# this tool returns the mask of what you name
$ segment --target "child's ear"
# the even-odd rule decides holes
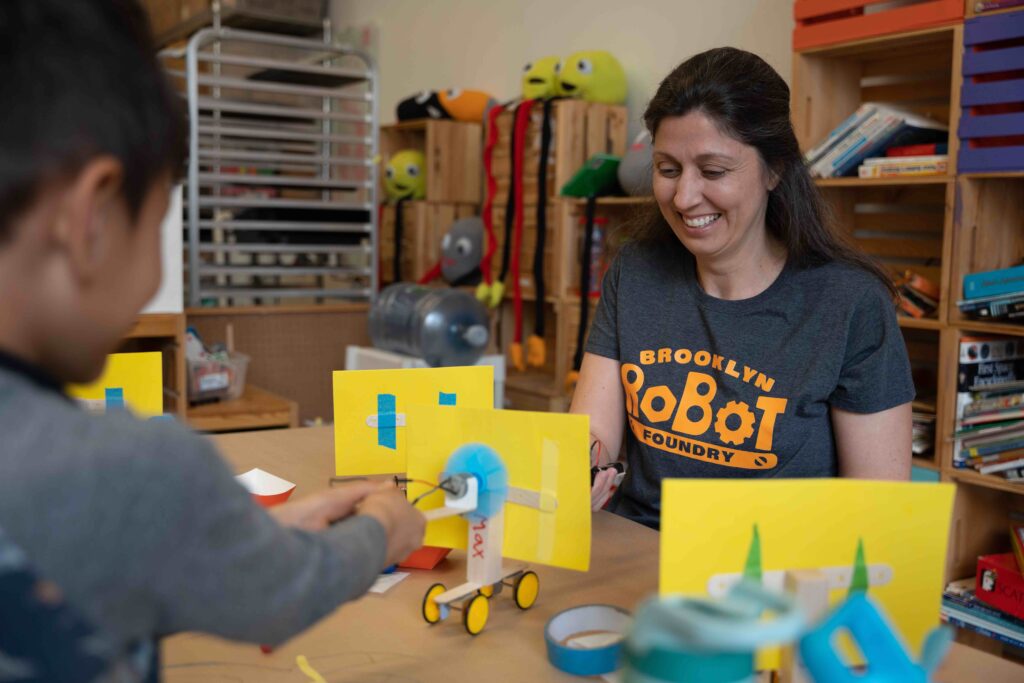
[[[100,156],[91,160],[80,170],[67,187],[53,231],[54,237],[67,254],[74,272],[79,279],[88,280],[104,265],[103,255],[110,247],[110,241],[123,238],[116,229],[117,221],[122,220],[125,209],[122,195],[123,165],[112,156]]]

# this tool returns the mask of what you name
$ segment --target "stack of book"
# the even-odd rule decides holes
[[[970,337],[960,339],[953,467],[975,469],[981,473],[1000,476],[1012,481],[1021,481],[1024,476],[1024,343],[1016,338]]]
[[[951,582],[944,590],[940,614],[943,620],[955,626],[979,633],[1016,648],[1024,648],[1024,620],[1018,619],[980,601],[975,597],[976,578],[971,577]]]
[[[863,178],[878,178],[944,175],[948,172],[948,154],[929,155],[898,157],[867,157],[858,168],[858,177]]]
[[[898,303],[901,311],[906,314],[916,318],[922,318],[934,315],[938,307],[940,292],[939,286],[923,276],[907,269],[902,278],[897,279],[896,283],[900,296]]]
[[[964,299],[957,303],[961,312],[968,317],[1018,323],[1024,319],[1024,265],[1004,269],[967,274],[964,278]]]
[[[912,406],[912,451],[915,456],[925,455],[933,450],[934,444],[936,412],[934,403],[915,400]]]
[[[923,145],[935,143],[946,143],[948,139],[948,127],[931,119],[927,119],[907,110],[877,103],[865,103],[831,132],[825,140],[805,154],[805,159],[812,177],[822,178],[854,176],[865,159],[882,156],[891,148],[912,145]]]

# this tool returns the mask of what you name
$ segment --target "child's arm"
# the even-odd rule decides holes
[[[400,515],[354,515],[319,533],[281,526],[238,485],[209,442],[196,438],[180,444],[191,452],[161,454],[169,461],[178,460],[177,466],[169,469],[152,502],[155,509],[178,520],[165,544],[144,561],[149,568],[153,596],[159,611],[156,631],[202,630],[231,638],[270,644],[279,643],[307,628],[342,603],[363,595],[387,562],[388,535],[404,521]]]

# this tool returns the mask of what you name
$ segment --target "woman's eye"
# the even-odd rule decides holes
[[[678,169],[674,167],[663,166],[659,166],[657,169],[659,174],[664,177],[675,177],[678,173]]]
[[[719,178],[725,175],[725,170],[721,169],[713,168],[709,168],[707,169],[703,169],[702,174],[707,178],[712,179]]]

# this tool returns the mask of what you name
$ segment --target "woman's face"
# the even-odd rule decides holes
[[[653,192],[662,214],[677,237],[690,252],[701,261],[728,259],[749,251],[767,249],[765,217],[769,189],[775,185],[756,149],[724,134],[708,116],[697,110],[683,116],[664,118],[658,126],[653,143]]]

